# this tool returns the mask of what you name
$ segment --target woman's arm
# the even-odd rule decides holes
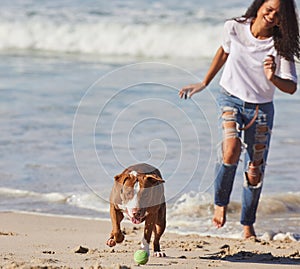
[[[292,80],[280,78],[280,77],[275,75],[276,65],[274,56],[270,55],[264,60],[264,71],[267,78],[269,80],[280,90],[283,92],[291,94],[293,94],[296,92],[297,88],[297,83],[293,82]]]
[[[193,94],[194,94],[201,91],[202,90],[208,85],[222,67],[226,61],[229,54],[225,52],[223,48],[221,46],[217,51],[215,55],[208,71],[205,77],[202,82],[194,84],[189,85],[182,88],[179,92],[180,99],[181,98],[183,98],[187,93],[190,98]]]
[[[291,94],[294,94],[296,92],[297,88],[297,84],[291,80],[285,79],[283,79],[275,75],[269,80],[277,87],[277,88],[283,92]]]

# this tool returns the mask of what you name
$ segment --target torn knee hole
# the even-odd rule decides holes
[[[236,138],[240,137],[238,135],[238,131],[236,127],[229,127],[229,128],[224,126],[225,124],[222,126],[224,127],[223,130],[223,139]]]
[[[269,130],[268,126],[264,124],[262,125],[258,125],[256,129],[256,132],[259,133],[267,133]]]
[[[266,142],[267,140],[267,136],[270,132],[270,130],[268,126],[264,124],[260,125],[257,125],[256,130],[256,132],[255,137],[257,142],[262,143]]]
[[[229,107],[224,107],[223,110],[222,119],[225,121],[231,121],[235,122],[236,121],[236,117],[237,111],[235,108]]]
[[[256,165],[262,162],[264,156],[265,148],[266,150],[266,145],[262,144],[257,144],[253,146],[253,153],[254,151],[253,155],[254,165]]]
[[[248,169],[248,171],[244,174],[246,174],[246,178],[249,184],[249,185],[253,186],[257,186],[261,181],[262,177],[261,166],[263,164],[257,165],[252,164],[254,163],[250,163]]]
[[[223,122],[223,127],[224,139],[229,138],[234,138],[238,137],[238,133],[239,131],[238,127],[239,127],[237,122],[236,121],[236,113],[235,109],[228,107],[229,108],[224,108],[222,116]]]

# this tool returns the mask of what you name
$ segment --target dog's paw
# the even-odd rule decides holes
[[[158,251],[156,252],[154,252],[153,255],[155,257],[166,257],[166,254],[164,252]]]
[[[116,245],[116,241],[113,239],[111,238],[107,240],[106,244],[110,247],[114,247]]]

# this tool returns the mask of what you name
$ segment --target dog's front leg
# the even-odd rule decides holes
[[[145,221],[144,234],[144,236],[141,243],[141,249],[145,250],[148,254],[149,257],[150,251],[149,246],[153,229],[154,225],[154,216],[150,215],[148,215]]]
[[[110,247],[112,247],[116,245],[116,243],[120,243],[124,240],[124,236],[122,232],[121,231],[120,224],[124,216],[122,212],[116,208],[114,204],[111,204],[110,207],[110,213],[112,224],[112,230],[110,238],[108,239],[106,244]]]
[[[156,221],[156,223],[153,228],[154,236],[153,244],[154,256],[159,257],[165,257],[166,255],[165,253],[161,251],[160,246],[160,239],[165,230],[166,224],[166,205],[164,202],[160,207],[158,213],[158,217]]]

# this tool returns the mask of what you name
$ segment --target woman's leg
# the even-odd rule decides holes
[[[253,225],[255,221],[257,209],[262,188],[265,169],[270,141],[273,122],[274,111],[272,103],[260,105],[258,117],[256,121],[249,129],[245,131],[245,135],[244,140],[247,145],[247,150],[245,153],[244,174],[245,180],[243,188],[242,201],[241,224],[244,225],[244,234],[245,238],[255,236],[255,233]],[[254,111],[254,107],[252,113],[249,112],[251,108],[244,109],[248,111],[247,115],[251,118]]]
[[[221,155],[219,158],[216,168],[216,178],[214,183],[215,195],[215,208],[213,220],[214,225],[218,228],[222,227],[226,221],[226,212],[227,206],[229,202],[235,175],[241,151],[241,144],[239,128],[240,124],[240,118],[239,113],[237,108],[233,106],[221,106],[221,115],[219,123],[219,128],[223,131],[221,132],[222,138]]]

